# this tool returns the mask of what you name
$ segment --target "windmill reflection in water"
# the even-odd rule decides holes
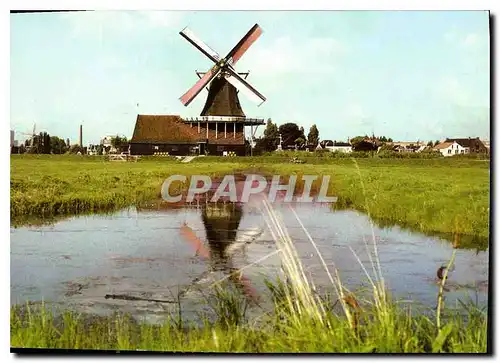
[[[235,265],[233,259],[235,252],[245,249],[246,244],[250,243],[263,233],[262,229],[251,230],[241,236],[238,235],[238,231],[243,214],[243,208],[241,204],[229,202],[225,203],[217,203],[207,202],[200,205],[202,221],[205,229],[206,234],[207,246],[203,243],[189,226],[185,223],[181,228],[181,234],[184,239],[195,247],[196,254],[201,257],[208,260],[210,265],[210,270],[205,273],[194,281],[195,284],[199,283],[210,275],[216,272],[223,272],[245,295],[253,300],[257,299],[256,290],[250,285],[250,280],[241,273]]]

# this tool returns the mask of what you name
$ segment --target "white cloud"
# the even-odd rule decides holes
[[[419,129],[421,134],[429,135],[430,138],[439,139],[443,137],[444,135],[443,133],[444,131],[442,122],[438,121],[435,119],[430,119],[428,120],[423,120],[419,122]]]
[[[363,109],[360,104],[354,103],[350,103],[346,106],[345,113],[344,111],[346,118],[347,118],[351,120],[363,120],[367,118],[368,117],[366,113]]]
[[[306,88],[313,87],[316,83],[337,72],[336,59],[346,50],[335,38],[314,38],[302,41],[293,40],[287,36],[276,38],[266,44],[254,44],[236,66],[236,70],[243,71],[250,70],[249,82],[269,97],[288,88],[300,86]]]
[[[177,28],[180,26],[183,19],[184,13],[180,11],[151,11],[147,12],[140,12],[140,14],[143,18],[143,21],[151,27],[168,28]]]
[[[71,24],[74,36],[82,36],[86,35],[95,36],[99,36],[103,33],[113,32],[118,33],[127,33],[148,30],[152,28],[175,28],[179,26],[183,16],[183,12],[177,11],[94,11],[90,12],[64,13],[60,16]]]
[[[463,42],[463,46],[468,47],[472,47],[478,44],[480,40],[479,35],[475,33],[470,33],[464,38]]]
[[[238,66],[248,67],[258,73],[267,75],[290,74],[299,74],[329,73],[336,70],[334,55],[339,54],[344,51],[344,47],[336,40],[331,38],[313,38],[303,42],[292,41],[291,37],[280,37],[271,42],[267,47],[260,45],[254,49],[249,50]]]
[[[457,78],[453,77],[444,77],[435,85],[434,90],[437,96],[442,99],[456,104],[464,104],[468,102],[468,97],[466,89],[462,87]]]
[[[366,108],[357,102],[348,102],[340,116],[352,129],[364,134],[365,133],[371,132],[374,126],[374,119],[372,115],[367,112]]]
[[[459,78],[452,76],[448,76],[440,79],[433,87],[434,93],[437,98],[452,105],[464,107],[489,107],[489,99],[481,99],[481,95],[466,86]]]
[[[445,33],[443,37],[446,42],[454,45],[462,49],[467,50],[477,49],[477,48],[488,44],[488,38],[480,35],[480,34],[473,32],[465,34],[458,31],[456,27],[454,27]]]
[[[452,42],[457,38],[456,29],[453,29],[446,32],[443,37],[446,42]]]

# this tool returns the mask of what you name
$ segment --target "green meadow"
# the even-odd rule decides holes
[[[83,349],[233,352],[323,352],[346,353],[486,353],[488,346],[488,321],[486,308],[467,301],[461,302],[461,311],[446,305],[442,297],[446,282],[444,277],[436,299],[438,305],[421,310],[395,302],[385,288],[379,265],[366,266],[376,272],[374,277],[366,276],[372,293],[362,298],[351,293],[343,285],[336,270],[331,277],[331,296],[321,296],[315,292],[313,282],[305,278],[301,263],[295,256],[293,244],[270,211],[267,217],[276,233],[275,242],[282,253],[283,270],[286,281],[268,281],[268,290],[275,309],[263,313],[261,318],[249,320],[245,314],[247,301],[242,296],[223,288],[215,289],[216,303],[211,306],[217,319],[205,319],[202,325],[189,325],[179,316],[172,316],[162,325],[151,325],[120,314],[106,317],[85,316],[67,310],[55,315],[44,306],[27,305],[11,307],[11,347]],[[110,162],[101,157],[37,155],[11,156],[11,219],[13,225],[23,225],[80,213],[103,213],[158,198],[163,180],[174,174],[219,176],[245,170],[285,176],[294,175],[330,175],[329,195],[337,195],[338,201],[333,208],[343,209],[350,208],[367,213],[376,223],[386,226],[395,224],[426,233],[460,236],[466,248],[486,249],[489,233],[490,170],[488,161],[465,158],[431,159],[362,157],[358,158],[308,157],[299,155],[305,163],[293,163],[287,155],[249,158],[204,157],[185,164],[169,158],[144,158],[136,162]]]

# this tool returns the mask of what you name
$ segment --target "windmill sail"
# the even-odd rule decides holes
[[[260,106],[267,99],[261,94],[240,76],[235,72],[229,69],[224,76],[228,82],[229,82],[241,92],[245,94],[249,98]]]
[[[215,78],[220,71],[220,68],[217,64],[211,68],[198,82],[180,98],[181,102],[186,106],[190,104],[195,97],[200,93],[202,89],[208,85],[213,78]]]

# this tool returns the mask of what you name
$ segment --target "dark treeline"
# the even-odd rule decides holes
[[[56,136],[52,136],[46,132],[40,132],[39,134],[33,136],[18,147],[12,147],[11,153],[16,154],[22,154],[26,153],[31,154],[64,154],[68,153],[75,154],[79,153],[86,154],[89,148],[75,144],[71,145],[68,138],[65,140]],[[93,154],[100,155],[113,151],[112,148],[116,151],[120,152],[127,148],[128,148],[128,142],[126,137],[121,137],[118,135],[111,139],[111,145],[105,146],[102,144],[89,146]]]
[[[306,137],[304,128],[294,123],[285,123],[279,126],[270,119],[268,120],[262,137],[256,139],[253,153],[256,155],[277,150],[281,139],[281,146],[283,150],[307,150],[312,151],[316,149],[319,143],[324,148],[324,140],[320,142],[320,133],[315,123],[311,126]],[[392,138],[384,136],[377,137],[365,135],[366,136],[357,136],[348,140],[344,140],[338,143],[349,144],[356,151],[370,151],[377,150],[379,146],[392,142]],[[338,144],[336,140],[326,140],[334,144]]]

